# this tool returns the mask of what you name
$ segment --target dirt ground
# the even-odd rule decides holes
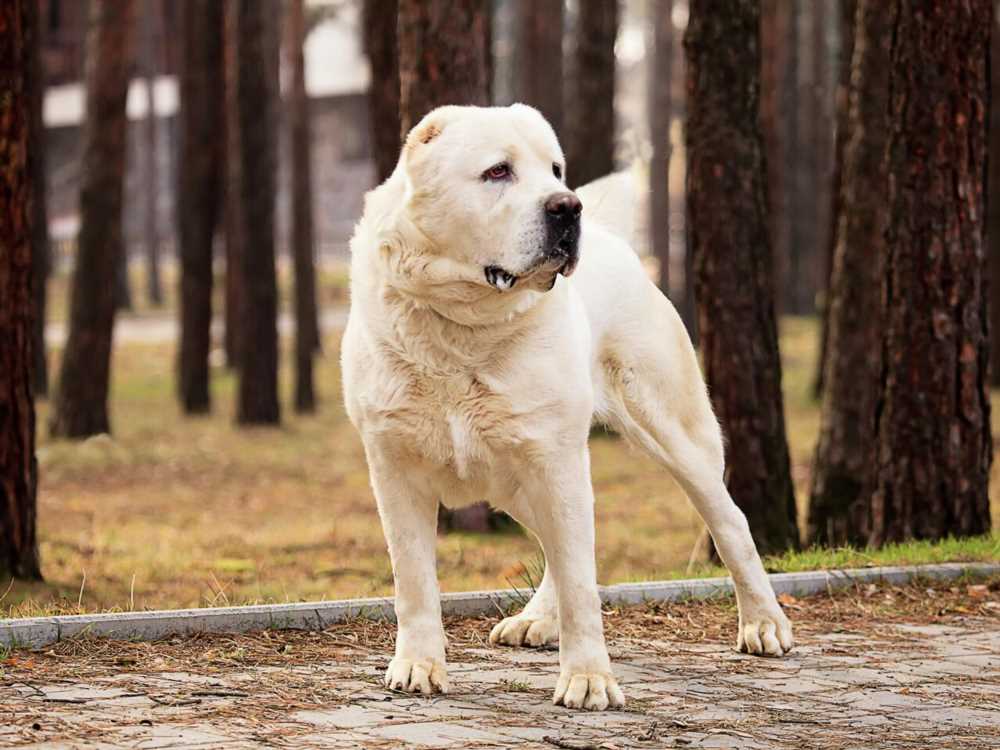
[[[732,600],[607,609],[605,623],[616,671],[629,701],[624,711],[594,714],[553,707],[548,703],[558,670],[556,652],[490,647],[485,641],[492,619],[449,620],[451,695],[425,698],[387,692],[378,682],[392,649],[392,625],[359,620],[318,632],[262,632],[241,636],[178,638],[151,644],[78,639],[37,651],[14,650],[0,664],[0,747],[213,747],[308,747],[647,748],[692,747],[787,748],[1000,748],[1000,580],[938,588],[926,584],[892,588],[873,585],[842,593],[800,599],[781,597],[796,626],[797,649],[781,660],[745,656],[732,650],[736,613]]]

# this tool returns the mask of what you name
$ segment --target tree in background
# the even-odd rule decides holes
[[[848,124],[852,61],[854,44],[854,22],[858,0],[838,0],[840,36],[840,43],[837,56],[837,81],[834,99],[835,123],[835,138],[830,185],[830,195],[829,222],[822,280],[824,284],[820,305],[820,341],[816,372],[813,384],[813,393],[817,398],[822,394],[825,375],[825,364],[829,341],[829,311],[831,306],[833,269],[841,211],[841,187],[843,172],[844,152],[848,138]]]
[[[122,232],[122,201],[126,140],[126,99],[132,56],[136,9],[135,0],[91,0],[86,73],[87,102],[83,136],[80,202],[80,228],[76,263],[72,284],[69,329],[50,426],[53,436],[80,438],[110,431],[107,404],[116,295],[107,292],[119,273],[124,252]]]
[[[618,3],[614,0],[579,0],[575,39],[575,60],[571,78],[571,94],[569,99],[572,126],[567,135],[567,179],[573,188],[614,172],[615,118],[614,106],[616,62],[614,49],[618,30]]]
[[[275,264],[274,221],[276,184],[276,115],[278,35],[269,25],[275,23],[271,7],[255,0],[238,0],[236,12],[236,94],[238,114],[236,125],[239,161],[238,198],[241,206],[242,242],[241,284],[244,294],[240,326],[244,344],[240,348],[237,420],[240,424],[277,424],[280,420],[278,389],[277,285]]]
[[[795,85],[787,116],[794,121],[789,133],[791,151],[788,163],[792,189],[789,195],[789,242],[786,272],[780,287],[784,311],[795,314],[811,314],[815,312],[821,284],[830,193],[829,176],[829,157],[833,138],[831,102],[827,82],[828,56],[828,0],[817,0],[807,3],[792,3],[795,49],[789,73]]]
[[[304,0],[290,0],[286,48],[292,73],[289,109],[289,147],[291,170],[291,247],[294,269],[294,304],[296,328],[295,343],[296,359],[295,409],[300,412],[314,412],[316,399],[313,381],[313,358],[320,345],[320,338],[317,308],[314,251],[313,200],[311,161],[311,133],[309,103],[305,85],[305,68],[303,47],[305,40]]]
[[[564,16],[562,0],[520,0],[517,5],[519,26],[518,53],[515,58],[516,72],[518,79],[518,100],[537,108],[552,126],[561,141],[565,138],[563,115],[563,44]]]
[[[35,0],[14,0],[0,5],[0,81],[4,82],[0,103],[0,188],[0,342],[0,462],[0,577],[41,579],[36,536],[37,461],[35,455],[35,418],[32,383],[35,303],[32,290],[34,270],[32,230],[32,151],[42,145],[32,141],[32,87],[41,85],[35,65],[39,25]]]
[[[649,120],[652,149],[649,168],[650,236],[654,256],[659,262],[658,286],[664,294],[670,296],[670,189],[669,176],[671,153],[671,132],[674,37],[674,27],[672,19],[673,0],[655,0],[653,7],[653,62],[648,95],[649,107]]]
[[[158,207],[159,185],[157,123],[155,82],[159,67],[159,52],[157,45],[162,24],[160,0],[143,0],[141,59],[146,98],[146,115],[143,125],[143,130],[144,224],[144,238],[147,266],[147,292],[151,306],[163,305],[163,295],[160,270],[159,248]]]
[[[180,95],[177,200],[177,216],[180,268],[180,346],[178,358],[178,395],[185,413],[206,413],[211,409],[209,357],[211,344],[213,269],[213,240],[221,204],[220,196],[223,180],[223,145],[218,138],[218,128],[224,113],[222,42],[224,8],[221,4],[184,0],[180,7],[180,33],[179,80]]]
[[[368,97],[371,138],[376,167],[376,181],[381,184],[391,174],[396,165],[400,149],[400,121],[399,102],[400,90],[397,39],[398,0],[364,0],[363,12],[364,48],[371,67],[371,80]]]
[[[480,105],[489,105],[488,57],[490,52],[488,42],[488,22],[489,4],[484,0],[400,0],[398,28],[401,132],[403,138],[423,116],[436,107],[447,104]]]
[[[484,105],[490,103],[487,59],[490,54],[488,17],[490,6],[485,0],[399,0],[399,67],[401,87],[400,110],[403,138],[423,116],[436,107],[447,104]],[[440,507],[439,528],[485,531],[508,522],[505,515],[491,512],[486,502],[452,511]]]
[[[988,481],[992,454],[988,384],[988,319],[984,236],[986,128],[989,106],[989,46],[993,15],[992,0],[945,4],[928,0],[896,0],[891,3],[894,21],[889,70],[888,216],[882,298],[882,364],[876,403],[877,464],[869,542],[875,545],[911,538],[933,538],[986,533],[990,528]]]
[[[1000,386],[1000,3],[995,2],[993,21],[991,28],[991,51],[990,55],[991,77],[988,159],[988,207],[987,228],[990,288],[990,332],[992,343],[990,377],[992,386]]]
[[[776,270],[780,271],[788,255],[788,223],[789,189],[787,148],[789,141],[789,127],[793,124],[785,115],[786,109],[793,104],[795,90],[794,79],[789,70],[789,62],[794,63],[796,28],[792,22],[795,3],[778,0],[761,0],[761,47],[760,123],[765,147],[769,208],[767,216],[768,229]]]
[[[763,146],[758,120],[760,0],[693,0],[684,42],[687,62],[688,120],[687,124],[689,251],[693,253],[701,346],[710,394],[728,442],[727,486],[748,520],[754,539],[763,554],[799,547],[795,502],[785,430],[781,386],[781,373],[774,308],[772,262],[766,222]]]
[[[829,296],[827,350],[819,436],[814,457],[807,532],[808,543],[830,545],[865,544],[869,533],[869,513],[875,437],[874,405],[880,370],[881,330],[878,311],[888,205],[885,157],[889,87],[889,48],[891,44],[893,9],[883,0],[860,0],[857,5],[849,98],[837,212],[836,241]]]
[[[48,396],[48,372],[45,337],[45,326],[47,314],[47,283],[50,272],[51,253],[49,240],[45,132],[43,117],[43,104],[45,89],[45,75],[42,63],[42,25],[37,3],[28,2],[28,14],[30,26],[27,30],[31,37],[27,44],[29,56],[27,74],[31,77],[26,87],[30,98],[29,143],[28,160],[31,177],[30,181],[32,218],[31,231],[35,310],[34,314],[33,377],[34,396],[39,397]]]
[[[241,164],[239,136],[239,113],[237,91],[238,60],[237,55],[237,23],[239,8],[236,2],[225,3],[223,36],[224,102],[223,134],[224,146],[224,185],[223,189],[224,211],[224,226],[226,261],[225,292],[225,321],[224,342],[227,365],[237,370],[242,356],[242,309],[244,294],[242,279],[243,237],[243,214],[240,198]]]

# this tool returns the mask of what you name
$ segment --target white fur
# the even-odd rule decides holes
[[[345,400],[349,416],[362,437],[395,576],[398,637],[385,684],[402,690],[425,693],[448,690],[434,548],[438,501],[453,507],[486,499],[514,516],[538,537],[547,558],[543,582],[522,614],[499,623],[489,638],[496,643],[541,646],[559,641],[561,670],[553,702],[592,710],[622,706],[624,699],[612,672],[604,639],[595,571],[593,503],[587,439],[592,419],[602,420],[663,464],[679,480],[708,526],[735,581],[740,614],[737,646],[752,653],[780,655],[792,647],[791,629],[774,596],[742,515],[724,487],[722,440],[688,336],[672,305],[648,279],[634,253],[612,232],[588,221],[585,204],[579,268],[569,280],[544,265],[531,270],[545,243],[543,201],[566,187],[551,172],[564,158],[551,128],[535,110],[518,104],[508,108],[442,108],[431,113],[410,133],[393,176],[369,195],[352,244],[352,307],[342,349]],[[500,289],[485,282],[484,266],[498,265],[520,276],[512,289]],[[481,179],[482,172],[504,159],[513,165],[514,179],[500,185]]]

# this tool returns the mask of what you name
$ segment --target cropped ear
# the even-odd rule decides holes
[[[429,144],[441,134],[447,125],[457,117],[460,107],[451,105],[436,108],[423,117],[410,131],[405,142],[404,151],[411,152],[423,145]]]

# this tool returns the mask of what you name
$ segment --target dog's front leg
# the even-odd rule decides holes
[[[373,486],[393,568],[397,625],[395,654],[386,671],[384,684],[391,689],[417,693],[448,692],[445,653],[446,640],[441,619],[440,597],[436,569],[436,532],[438,500],[427,488],[415,485],[396,464],[382,460],[369,449],[368,454]]]
[[[531,482],[526,502],[531,503],[536,533],[542,544],[557,592],[560,654],[560,674],[553,698],[554,704],[599,711],[624,705],[624,697],[612,672],[604,638],[601,608],[596,579],[594,517],[594,501],[590,478],[589,456],[585,448],[574,456],[560,457],[556,465],[545,465],[544,475]]]

